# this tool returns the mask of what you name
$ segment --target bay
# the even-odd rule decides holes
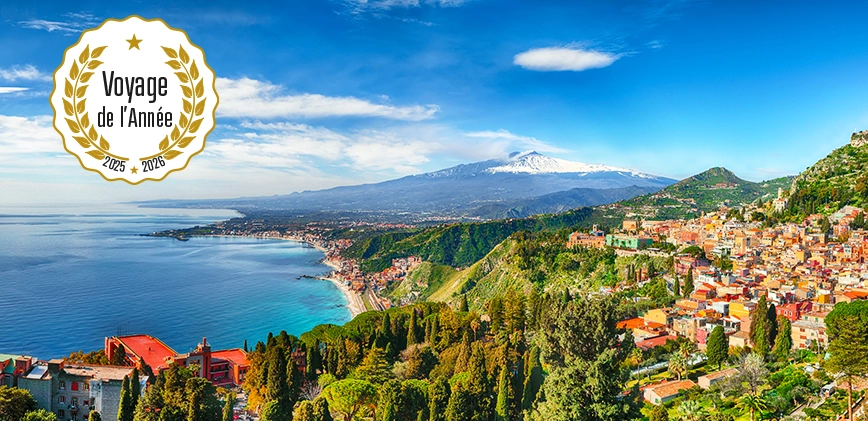
[[[343,323],[351,319],[343,294],[330,282],[298,277],[326,273],[330,268],[320,263],[324,253],[299,242],[233,237],[196,237],[186,241],[139,235],[167,229],[203,225],[238,215],[226,210],[148,209],[119,205],[96,210],[74,207],[12,208],[0,206],[0,353],[25,354],[44,359],[62,357],[72,351],[102,349],[105,337],[120,334],[149,334],[159,338],[179,352],[189,351],[206,336],[214,349],[241,347],[246,338],[250,346],[283,329],[296,336],[322,323]]]

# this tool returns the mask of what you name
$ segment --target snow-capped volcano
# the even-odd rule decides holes
[[[673,184],[676,180],[612,166],[584,163],[549,157],[533,151],[512,153],[510,157],[463,164],[440,170],[376,183],[258,198],[244,198],[209,202],[208,206],[231,208],[290,209],[302,211],[367,211],[491,217],[517,217],[540,213],[558,212],[575,207],[609,203],[658,190]]]
[[[614,172],[628,173],[635,176],[647,176],[647,174],[640,173],[626,168],[617,167],[599,164],[590,164],[549,157],[533,151],[527,151],[523,152],[513,152],[508,159],[503,165],[495,166],[485,170],[490,173],[523,173],[536,174],[559,173],[581,173]]]

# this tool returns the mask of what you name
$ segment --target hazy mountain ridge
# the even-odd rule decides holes
[[[460,165],[432,172],[376,183],[300,192],[284,195],[217,200],[176,201],[172,200],[144,202],[145,206],[178,207],[218,207],[242,210],[248,209],[332,212],[351,211],[409,213],[492,218],[529,216],[535,214],[559,212],[576,207],[609,203],[657,190],[672,184],[675,180],[616,167],[561,160],[530,151],[513,154],[505,159],[495,159]]]

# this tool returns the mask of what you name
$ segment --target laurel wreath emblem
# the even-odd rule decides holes
[[[90,123],[89,117],[86,111],[86,98],[83,98],[89,85],[85,85],[95,73],[86,70],[94,70],[104,63],[97,59],[107,47],[103,46],[90,50],[88,44],[80,54],[77,61],[74,60],[69,72],[69,78],[65,78],[63,102],[66,115],[65,119],[71,131],[80,136],[72,136],[84,149],[95,148],[86,152],[86,153],[96,159],[103,159],[108,156],[124,162],[128,159],[109,152],[110,143],[96,131],[96,127]]]
[[[195,60],[191,60],[187,52],[180,45],[178,50],[163,46],[163,50],[170,59],[166,64],[172,68],[181,83],[181,89],[184,96],[183,103],[183,112],[171,133],[164,138],[158,145],[160,152],[154,155],[141,158],[142,161],[163,155],[168,161],[184,153],[179,150],[185,148],[196,138],[187,134],[196,134],[204,118],[195,119],[203,114],[207,98],[202,98],[204,94],[204,85]]]

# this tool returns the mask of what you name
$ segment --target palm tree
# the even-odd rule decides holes
[[[688,375],[688,366],[687,359],[680,353],[673,353],[669,360],[669,372],[676,375],[679,381],[684,376]]]
[[[748,410],[750,414],[750,420],[754,421],[754,416],[757,411],[761,412],[768,409],[769,405],[765,398],[757,394],[752,394],[748,393],[741,397],[737,402],[736,406],[742,409]]]

